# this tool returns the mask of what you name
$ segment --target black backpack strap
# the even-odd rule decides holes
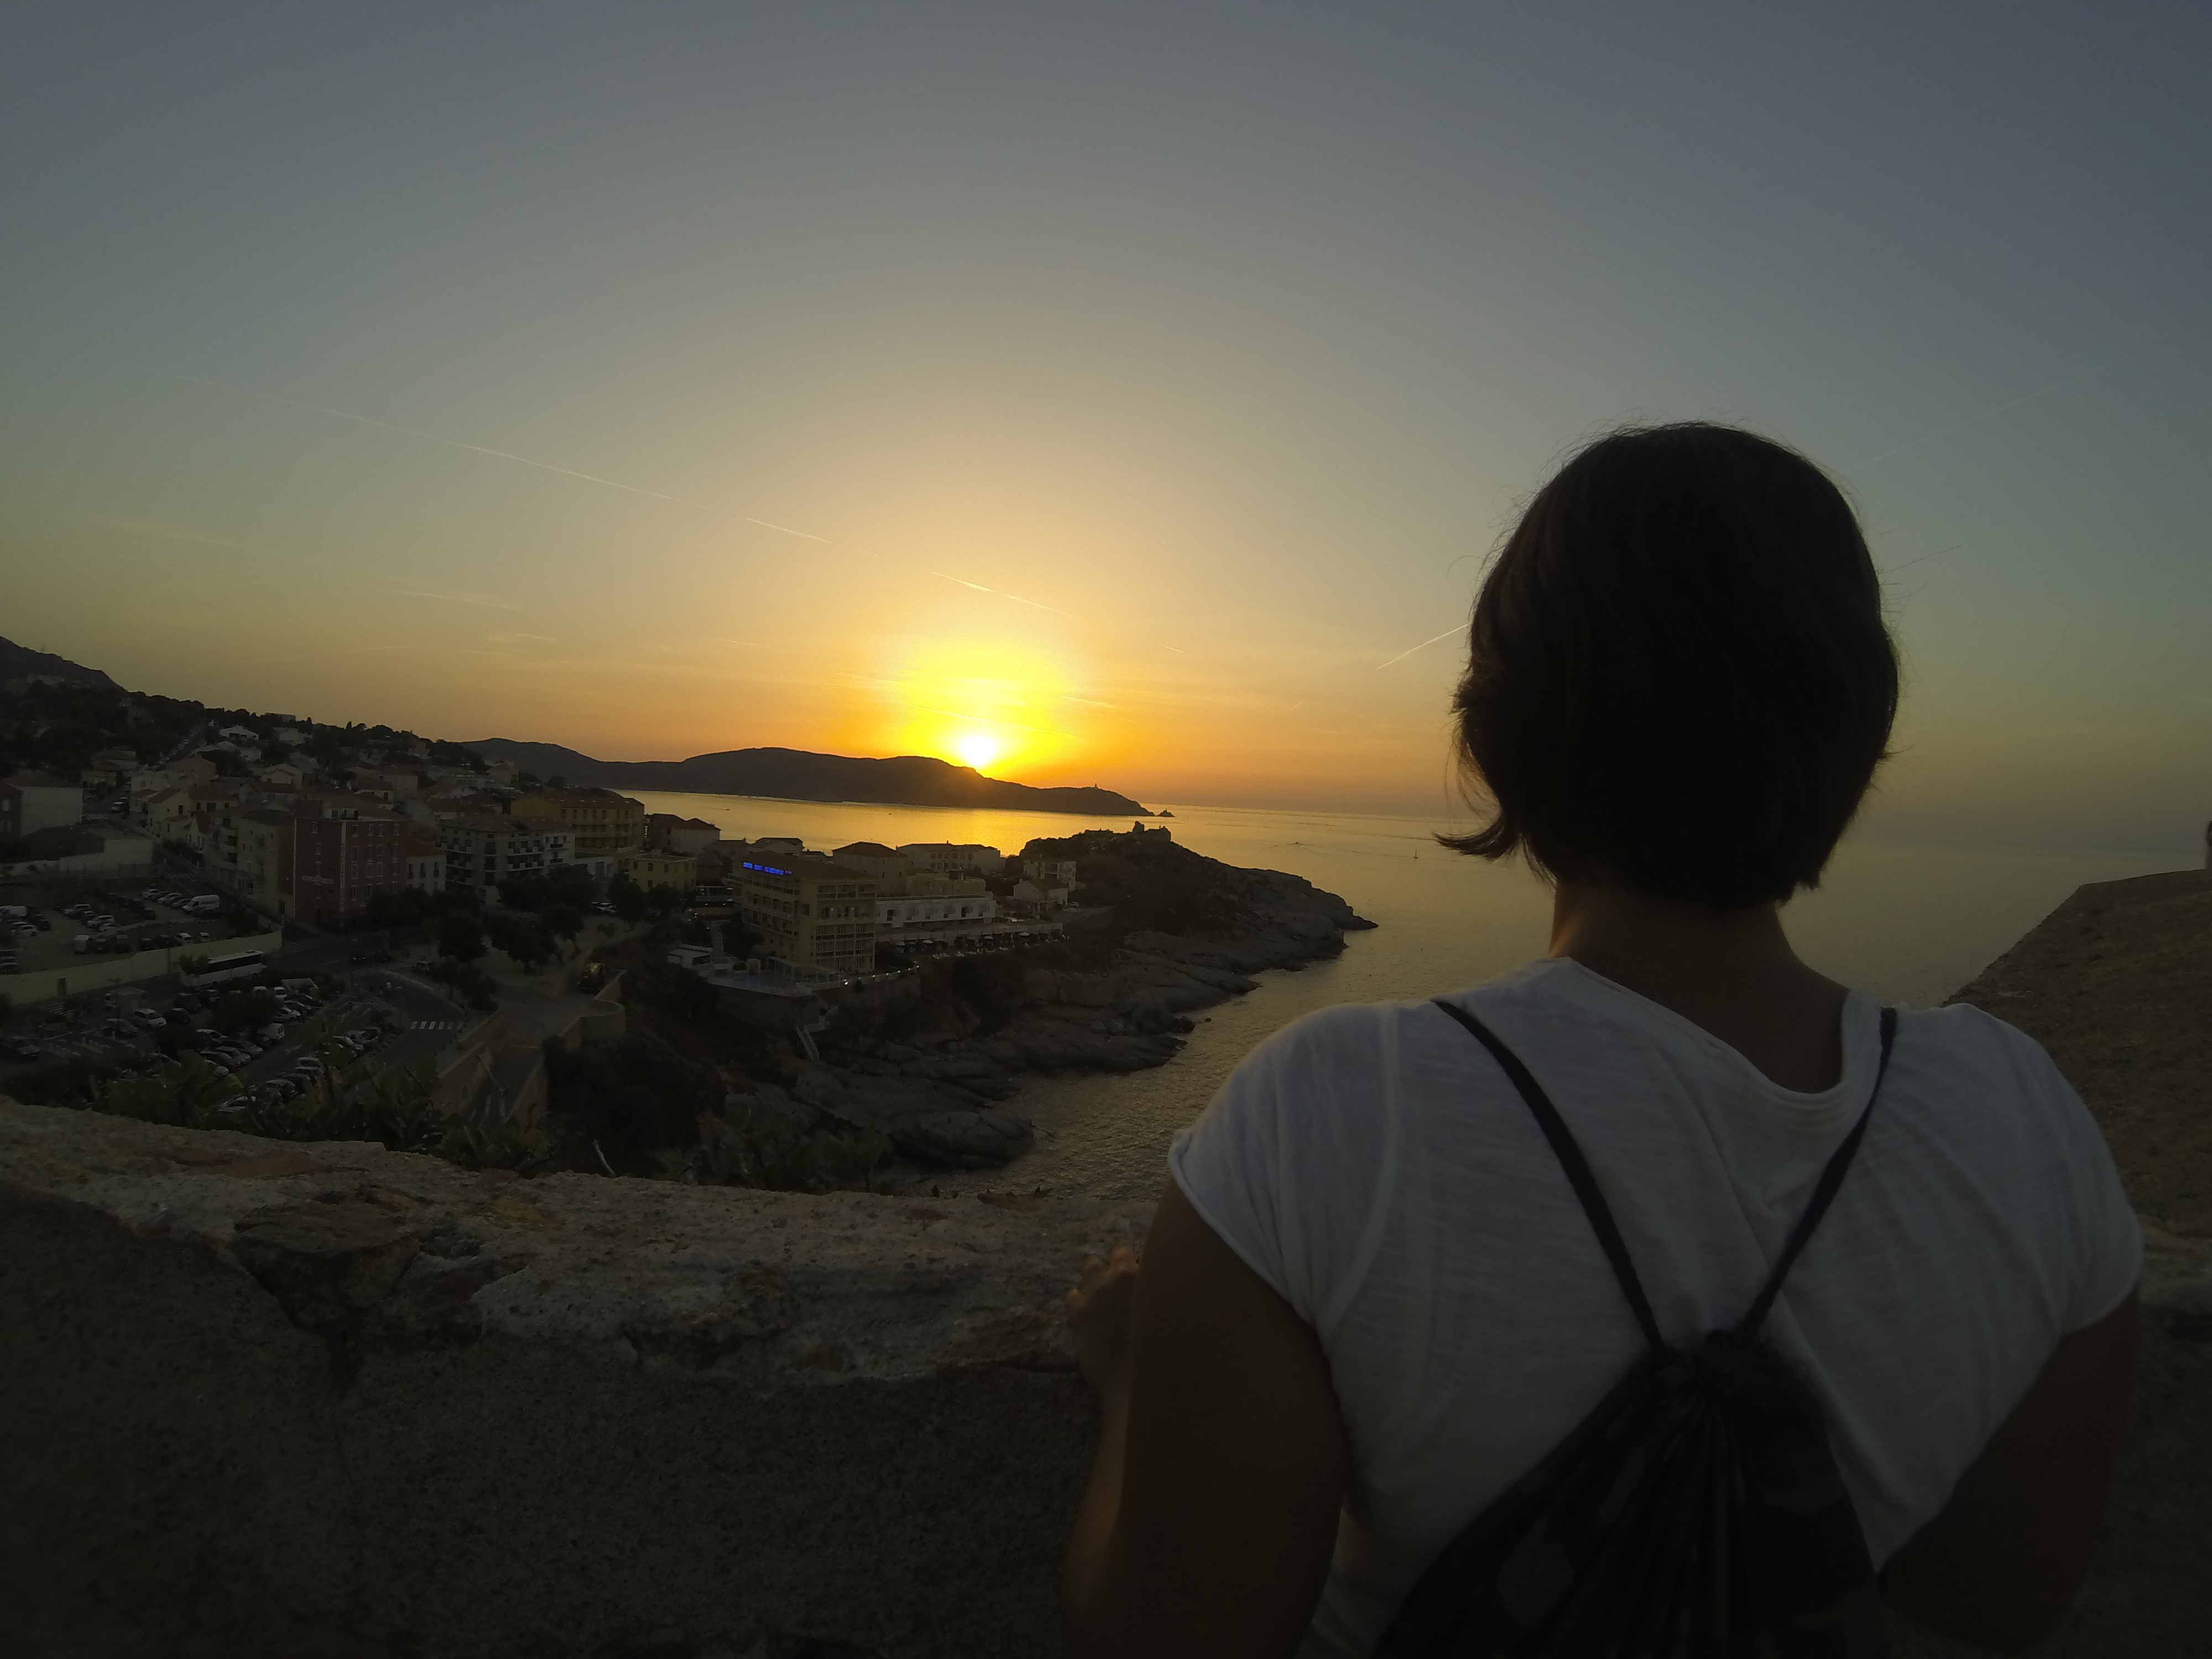
[[[1647,1341],[1655,1352],[1666,1350],[1656,1318],[1620,1232],[1600,1191],[1590,1167],[1569,1129],[1534,1077],[1519,1058],[1476,1018],[1454,1004],[1438,998],[1433,1004],[1461,1024],[1490,1052],[1522,1096],[1553,1149],[1593,1229]]]
[[[1897,1010],[1885,1006],[1881,1012],[1881,1050],[1876,1075],[1866,1104],[1854,1126],[1830,1158],[1808,1202],[1780,1253],[1764,1286],[1736,1329],[1746,1339],[1755,1336],[1768,1315],[1787,1275],[1835,1196],[1866,1133],[1875,1103],[1892,1054],[1897,1024]]]

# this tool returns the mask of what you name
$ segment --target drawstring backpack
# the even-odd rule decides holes
[[[1734,1328],[1711,1333],[1693,1352],[1669,1347],[1662,1337],[1622,1237],[1569,1129],[1523,1063],[1472,1014],[1439,1001],[1496,1059],[1535,1116],[1593,1228],[1649,1346],[1641,1360],[1559,1444],[1465,1527],[1431,1564],[1401,1605],[1377,1652],[1382,1659],[1876,1659],[1887,1651],[1877,1581],[1855,1510],[1838,1471],[1819,1402],[1795,1369],[1760,1336],[1784,1279],[1835,1194],[1863,1138],[1894,1041],[1895,1010],[1881,1011],[1880,1065],[1866,1108],[1832,1157],[1752,1307]]]

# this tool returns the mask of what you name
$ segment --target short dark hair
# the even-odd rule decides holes
[[[1883,620],[1879,580],[1852,510],[1837,486],[1806,458],[1774,441],[1723,425],[1686,423],[1617,431],[1583,448],[1540,490],[1506,541],[1474,605],[1468,665],[1452,702],[1465,775],[1495,804],[1491,823],[1471,835],[1441,838],[1457,850],[1496,860],[1518,852],[1553,877],[1612,879],[1637,890],[1728,910],[1783,899],[1814,884],[1886,751],[1899,689],[1896,653]]]

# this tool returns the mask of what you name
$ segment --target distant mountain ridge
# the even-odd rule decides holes
[[[34,676],[44,676],[118,690],[123,689],[104,672],[86,666],[55,654],[37,651],[0,637],[0,682]]]
[[[753,748],[705,754],[678,761],[619,762],[598,759],[557,744],[494,738],[464,741],[461,746],[545,778],[559,775],[569,784],[673,792],[736,794],[812,801],[1024,811],[1134,817],[1152,816],[1143,805],[1121,793],[1097,787],[1038,787],[987,778],[974,769],[929,757],[854,757],[779,748]]]

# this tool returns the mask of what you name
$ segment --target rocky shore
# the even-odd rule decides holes
[[[1024,856],[1073,860],[1081,887],[1064,947],[957,963],[915,1003],[841,1010],[819,1037],[819,1059],[794,1063],[784,1079],[732,1097],[731,1111],[804,1133],[879,1133],[907,1159],[948,1168],[992,1168],[1029,1149],[1035,1137],[1030,1121],[1005,1107],[1023,1073],[1133,1072],[1164,1064],[1180,1048],[1194,1012],[1255,989],[1260,971],[1297,969],[1341,952],[1346,933],[1373,927],[1341,898],[1291,874],[1224,865],[1175,843],[1170,830],[1142,827],[1031,842]]]

